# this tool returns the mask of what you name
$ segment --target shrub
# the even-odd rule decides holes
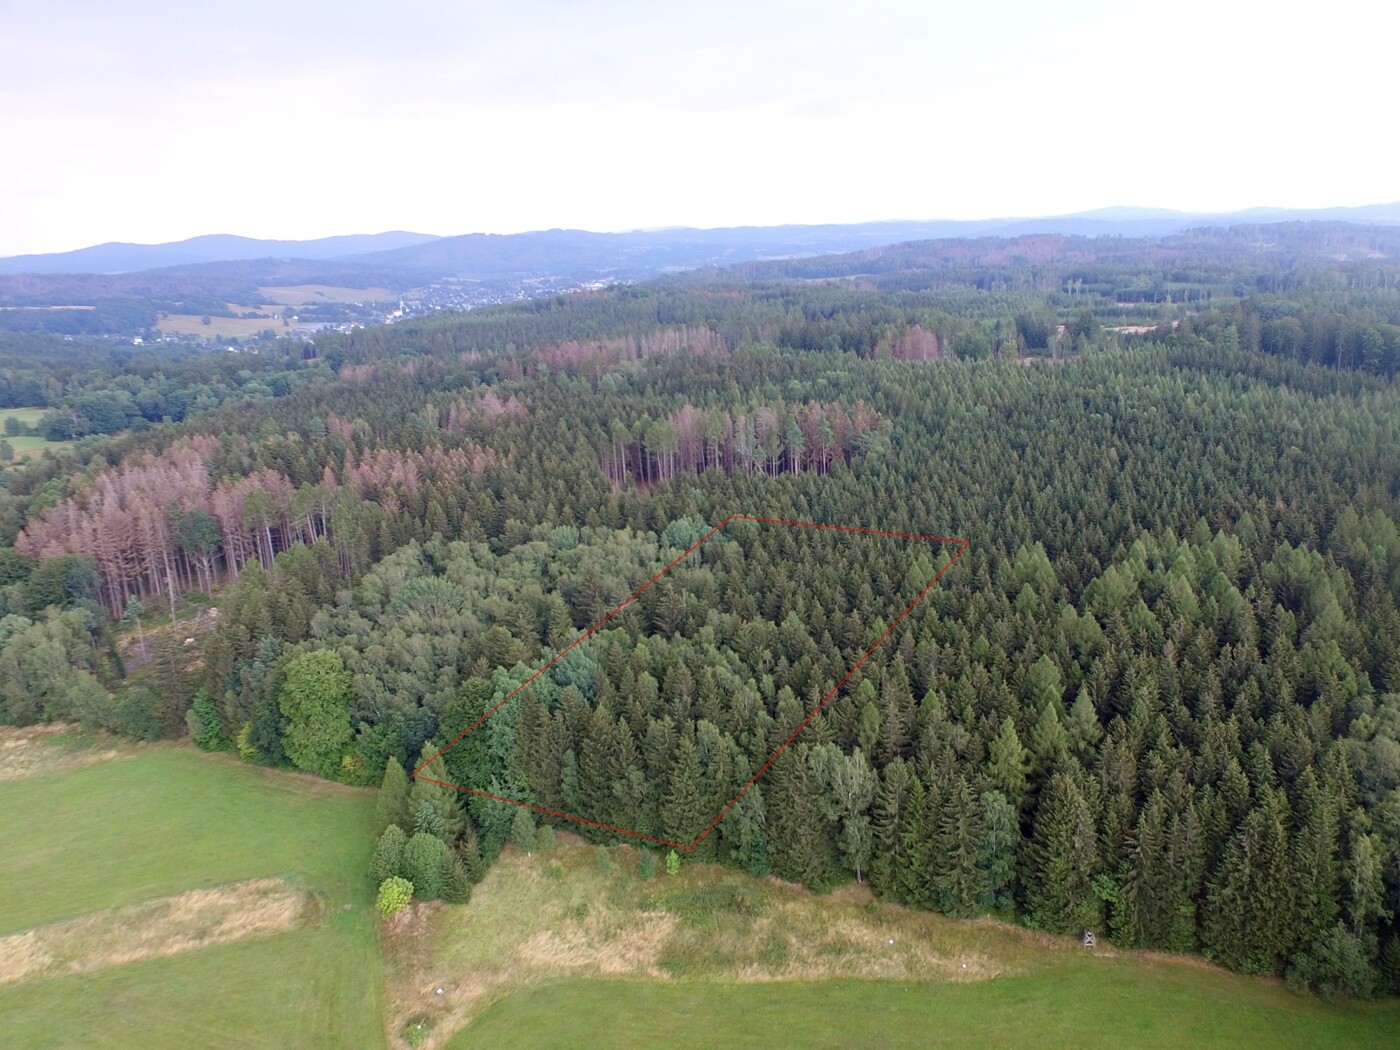
[[[144,685],[136,685],[120,689],[116,696],[116,729],[126,735],[145,741],[156,741],[165,735],[165,726],[162,714],[163,705],[160,695],[151,687]]]
[[[407,905],[411,900],[414,893],[414,887],[412,883],[400,877],[392,877],[383,881],[379,887],[376,906],[382,917],[387,919]]]
[[[679,856],[673,848],[668,854],[666,860],[666,868],[668,875],[673,876],[678,875],[681,865],[681,861]]]
[[[257,748],[251,741],[253,729],[253,723],[249,722],[244,724],[238,733],[235,740],[235,748],[244,761],[252,763],[257,761],[259,757],[259,752]]]

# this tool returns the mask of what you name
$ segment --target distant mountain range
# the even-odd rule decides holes
[[[397,231],[370,235],[348,235],[298,241],[265,240],[222,234],[200,236],[181,241],[153,245],[113,242],[62,253],[24,255],[0,258],[0,274],[92,273],[97,274],[128,273],[195,264],[274,258],[294,258],[308,260],[329,260],[418,245],[438,240],[436,236]]]
[[[1112,207],[1058,217],[889,222],[710,229],[683,228],[615,233],[557,230],[505,235],[472,234],[444,237],[402,231],[295,241],[262,240],[228,235],[211,235],[157,245],[109,243],[69,252],[0,258],[0,275],[129,274],[158,270],[166,274],[214,277],[220,263],[248,277],[275,271],[351,279],[357,276],[398,274],[402,286],[446,276],[485,280],[533,275],[556,275],[634,280],[698,267],[845,252],[917,240],[1043,234],[1132,237],[1169,235],[1196,227],[1303,221],[1337,221],[1371,224],[1400,224],[1399,202],[1361,207],[1299,210],[1259,208],[1225,214],[1191,213],[1132,207]]]

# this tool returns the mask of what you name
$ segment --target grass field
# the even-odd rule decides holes
[[[247,318],[211,316],[209,325],[204,324],[200,315],[166,315],[159,318],[156,325],[157,330],[163,333],[181,335],[192,335],[213,338],[233,337],[238,338],[247,338],[269,329],[282,335],[284,328],[279,308],[272,306],[244,306],[233,304],[231,308],[238,312],[251,312],[266,313],[272,316],[260,318]]]
[[[1065,964],[1049,972],[968,984],[837,982],[738,985],[579,980],[532,988],[498,1003],[446,1045],[452,1050],[569,1047],[772,1048],[925,1047],[1218,1047],[1299,1048],[1395,1046],[1400,1039],[1400,1011],[1390,1005],[1329,1006],[1271,985],[1174,964],[1150,968],[1092,960]]]
[[[1081,948],[1074,942],[988,920],[962,922],[892,906],[878,906],[856,886],[818,898],[797,887],[700,864],[644,881],[634,850],[611,850],[603,860],[593,848],[562,841],[554,850],[527,858],[510,850],[496,862],[466,908],[426,908],[387,936],[389,1028],[398,1036],[422,1022],[424,1048],[608,1047],[1089,1046],[1400,1046],[1400,1004],[1329,1004],[1290,991],[1280,983],[1240,977],[1194,959]]]
[[[41,407],[33,407],[31,408],[10,408],[0,409],[0,427],[2,427],[5,420],[13,417],[26,426],[33,426],[37,424],[47,410]],[[11,438],[12,444],[15,439]]]
[[[72,447],[72,442],[51,442],[41,437],[27,436],[4,437],[15,451],[17,460],[35,458],[47,450],[58,452]],[[0,410],[0,428],[7,418],[15,418],[28,427],[36,425],[47,410],[43,408],[9,408]]]
[[[371,845],[373,795],[291,775],[271,773],[179,746],[125,747],[96,764],[0,782],[0,820],[6,848],[0,855],[0,935],[198,889],[269,876],[309,892],[316,900],[317,921],[297,930],[73,975],[26,981],[0,989],[0,1047],[377,1047],[383,1045],[379,955],[369,892],[362,875]],[[51,745],[70,756],[82,743],[59,738]]]
[[[1400,1002],[1329,1004],[1270,982],[1229,974],[1199,960],[1095,949],[990,920],[963,922],[873,902],[862,886],[824,895],[708,865],[685,865],[677,876],[642,877],[639,852],[628,847],[600,850],[565,835],[529,856],[508,847],[465,906],[417,905],[378,929],[363,876],[373,828],[373,795],[170,745],[136,745],[37,728],[0,731],[0,1026],[2,1047],[384,1047],[404,1048],[413,1032],[423,1048],[623,1047],[1232,1046],[1382,1047],[1400,1045]],[[288,907],[288,922],[267,924],[247,940],[184,943],[181,954],[157,953],[164,924],[184,936],[205,913],[172,903],[193,900],[218,917],[271,900]],[[48,964],[16,958],[13,946],[35,938],[58,954]],[[78,961],[87,971],[47,976]]]

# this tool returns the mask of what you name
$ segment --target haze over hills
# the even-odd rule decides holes
[[[559,229],[502,235],[475,233],[447,237],[402,231],[301,240],[264,240],[228,235],[210,235],[156,245],[110,243],[68,252],[0,258],[0,274],[113,274],[265,259],[330,261],[341,274],[362,267],[378,272],[402,271],[408,279],[450,275],[488,279],[506,274],[537,273],[592,275],[635,280],[677,270],[775,258],[844,252],[915,240],[1052,233],[1092,236],[1165,236],[1195,227],[1290,221],[1338,221],[1400,225],[1400,202],[1351,208],[1297,209],[1257,208],[1222,215],[1119,206],[1061,216],[698,229],[684,228],[608,233]]]
[[[265,240],[225,234],[203,235],[176,242],[153,244],[111,242],[67,252],[14,256],[0,259],[0,273],[13,274],[86,273],[113,274],[204,263],[279,257],[322,260],[418,245],[438,239],[432,235],[395,231],[368,235],[345,235],[299,241]]]

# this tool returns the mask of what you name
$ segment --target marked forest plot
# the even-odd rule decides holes
[[[261,878],[221,887],[194,890],[158,900],[121,907],[0,938],[0,986],[25,981],[93,971],[138,961],[180,954],[207,947],[298,929],[312,920],[316,912],[314,898],[305,890],[292,888],[279,879]]]
[[[413,777],[488,799],[690,852],[701,844],[779,757],[838,694],[876,650],[927,595],[951,565],[966,551],[969,541],[957,538],[734,514],[722,520],[544,664],[451,739],[430,758],[414,768]],[[692,838],[669,837],[627,826],[625,819],[606,820],[596,813],[571,812],[473,785],[423,774],[426,769],[457,748],[469,748],[480,742],[480,733],[499,712],[509,711],[511,702],[524,694],[571,653],[614,622],[656,585],[736,522],[739,526],[814,531],[864,539],[936,545],[943,558],[927,580],[919,579],[911,599],[888,610],[891,619],[838,680],[817,699],[797,724],[699,832]]]

